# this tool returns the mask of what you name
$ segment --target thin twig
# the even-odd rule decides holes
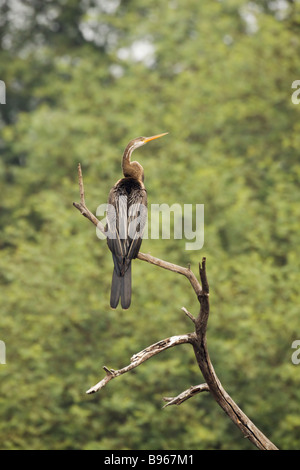
[[[181,310],[191,319],[194,324],[196,323],[196,320],[194,316],[184,307],[182,307]]]
[[[106,233],[105,228],[103,225],[97,218],[87,207],[85,203],[85,196],[84,189],[82,172],[80,162],[78,165],[78,177],[79,183],[80,199],[80,203],[74,202],[73,201],[73,206],[77,208],[83,216],[90,220],[104,235]]]
[[[78,167],[78,173],[79,181],[80,197],[80,201],[83,206],[85,206],[85,195],[84,190],[83,179],[81,167],[81,165],[79,162]]]
[[[206,383],[194,386],[192,386],[177,396],[175,397],[163,397],[163,400],[167,402],[163,407],[164,408],[171,405],[179,405],[183,403],[185,401],[191,398],[195,395],[199,393],[201,393],[205,391],[209,391],[209,387]]]

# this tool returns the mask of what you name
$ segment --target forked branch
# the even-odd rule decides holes
[[[277,450],[277,448],[252,422],[238,406],[225,390],[215,372],[208,353],[206,333],[209,315],[209,286],[206,273],[206,261],[204,257],[199,267],[200,283],[190,268],[185,268],[140,252],[137,257],[141,260],[176,273],[183,275],[188,279],[195,293],[200,304],[200,311],[196,318],[183,307],[184,313],[194,322],[195,332],[183,335],[175,336],[158,342],[150,346],[133,356],[129,365],[119,370],[104,368],[106,375],[102,380],[88,390],[87,393],[93,393],[106,386],[109,381],[133,369],[160,352],[183,343],[190,343],[193,347],[196,359],[206,383],[192,387],[174,398],[165,398],[166,406],[180,403],[203,391],[209,391],[219,405],[246,437],[258,448],[264,450]],[[89,210],[86,205],[81,167],[79,163],[78,172],[80,195],[80,203],[73,202],[73,205],[103,233],[105,233],[103,225]]]

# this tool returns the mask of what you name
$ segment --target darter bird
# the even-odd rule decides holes
[[[139,137],[131,140],[125,149],[122,160],[122,168],[124,177],[117,182],[109,192],[107,214],[107,224],[106,228],[107,234],[107,243],[112,254],[114,265],[111,288],[110,305],[112,308],[116,308],[121,297],[121,305],[123,309],[128,309],[131,302],[131,260],[137,257],[142,241],[143,233],[147,218],[147,193],[144,184],[144,171],[142,166],[136,161],[131,162],[131,155],[134,150],[148,142],[166,135],[168,133],[163,133],[149,137]]]

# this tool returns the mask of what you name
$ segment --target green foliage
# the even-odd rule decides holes
[[[189,263],[195,272],[202,256],[206,256],[211,292],[211,313],[208,332],[209,349],[217,372],[226,389],[261,430],[282,449],[298,449],[300,440],[298,368],[291,361],[291,343],[299,337],[299,160],[299,106],[291,103],[291,83],[299,77],[299,3],[290,4],[287,10],[274,10],[274,2],[261,2],[177,0],[163,3],[153,0],[79,2],[30,2],[21,25],[8,1],[1,2],[2,43],[0,77],[7,84],[7,105],[1,105],[0,172],[2,195],[0,206],[0,280],[1,306],[0,339],[6,343],[7,365],[1,365],[0,433],[1,449],[253,449],[208,394],[199,395],[180,406],[162,410],[162,396],[174,396],[202,380],[190,347],[182,346],[166,352],[114,381],[97,395],[86,396],[84,391],[102,377],[101,365],[121,369],[134,353],[163,338],[191,331],[191,325],[179,309],[183,305],[196,314],[199,307],[186,279],[138,261],[134,262],[132,307],[126,312],[109,310],[109,293],[113,262],[105,242],[97,239],[94,227],[72,207],[72,201],[78,200],[77,163],[82,163],[87,204],[94,213],[121,174],[120,161],[124,146],[133,137],[169,131],[169,135],[138,150],[136,156],[145,169],[149,203],[205,204],[205,244],[201,251],[185,251],[185,240],[144,240],[141,250],[183,266]]]

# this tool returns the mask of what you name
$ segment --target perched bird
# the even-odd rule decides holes
[[[137,257],[142,241],[143,233],[147,218],[147,193],[144,184],[144,171],[142,166],[136,161],[131,162],[131,155],[134,150],[150,141],[162,137],[168,133],[164,133],[148,137],[139,137],[130,141],[124,152],[122,160],[122,168],[124,177],[117,182],[110,191],[108,198],[107,219],[107,243],[112,254],[114,265],[111,288],[110,304],[112,308],[116,308],[121,297],[121,305],[123,309],[128,309],[131,302],[131,260]]]

